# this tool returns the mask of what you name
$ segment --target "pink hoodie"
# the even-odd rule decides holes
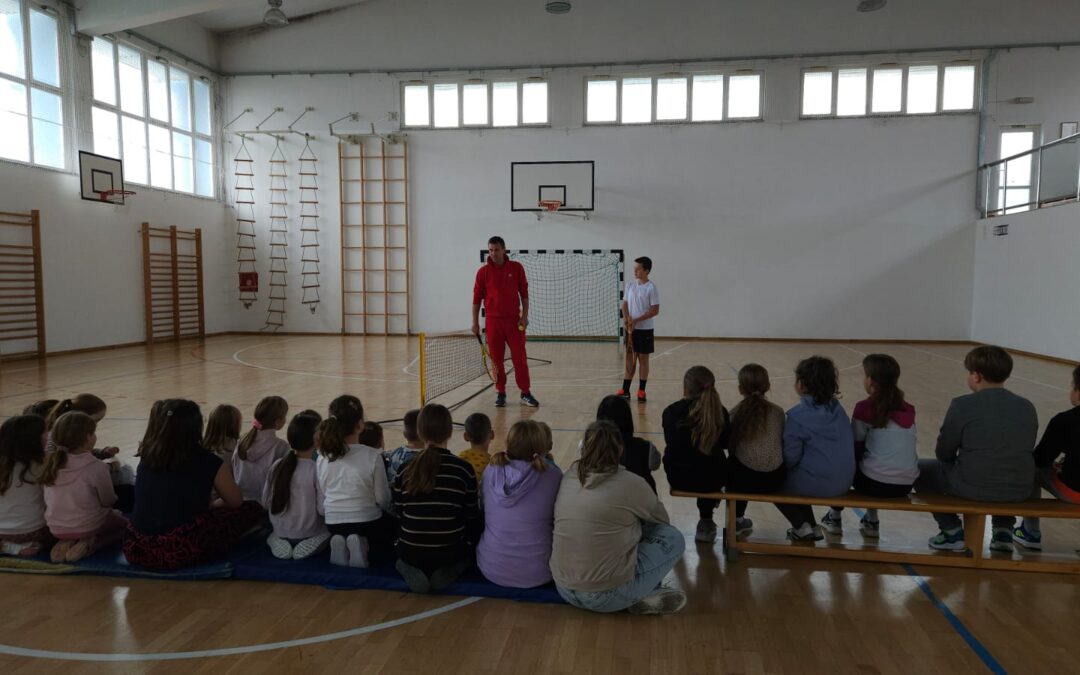
[[[98,530],[104,525],[116,498],[108,465],[87,453],[69,454],[66,464],[58,473],[55,484],[44,488],[44,497],[46,506],[45,519],[50,530],[55,536],[88,534]]]

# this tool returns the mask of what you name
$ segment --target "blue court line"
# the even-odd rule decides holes
[[[958,634],[992,673],[1004,675],[1008,672],[996,660],[989,651],[967,628],[963,623],[948,607],[945,603],[938,598],[927,581],[908,563],[901,566],[932,603],[941,613]],[[861,509],[853,508],[852,511],[861,519],[866,513]]]

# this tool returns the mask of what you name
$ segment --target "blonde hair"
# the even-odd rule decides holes
[[[720,438],[725,428],[725,417],[722,404],[715,386],[715,377],[707,367],[698,365],[687,370],[684,376],[684,390],[687,396],[692,402],[688,420],[691,430],[692,443],[699,452],[706,455],[712,455],[714,446]]]
[[[73,398],[61,400],[54,405],[46,418],[47,429],[51,430],[61,416],[71,411],[76,411],[92,416],[105,411],[107,406],[100,397],[88,393],[79,394]]]
[[[548,436],[545,432],[543,423],[530,420],[519,420],[512,425],[507,434],[506,450],[492,455],[491,463],[498,466],[508,465],[511,459],[530,462],[533,469],[539,472],[545,471],[547,467],[545,457],[548,451]]]
[[[241,411],[235,406],[224,404],[215,407],[207,419],[202,444],[204,448],[212,452],[225,451],[231,452],[236,447],[240,434],[242,419]]]
[[[61,415],[57,420],[52,432],[56,447],[54,451],[46,456],[43,465],[41,483],[48,486],[55,484],[59,471],[63,469],[67,462],[69,452],[82,447],[96,429],[96,424],[90,415],[82,412],[73,411]]]
[[[622,436],[617,426],[607,420],[598,420],[591,423],[585,432],[580,459],[576,461],[577,475],[582,487],[588,488],[587,479],[594,474],[615,474],[618,470],[623,450],[623,443]]]

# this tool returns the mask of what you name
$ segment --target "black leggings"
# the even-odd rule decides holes
[[[369,556],[373,561],[382,562],[394,559],[394,544],[397,532],[397,519],[384,512],[378,520],[358,523],[346,523],[326,524],[330,534],[346,537],[353,534],[367,538],[369,545]]]
[[[726,463],[720,464],[712,471],[703,470],[701,466],[691,466],[665,462],[664,467],[671,489],[701,493],[717,492],[723,489],[726,479]],[[718,504],[717,500],[700,498],[696,500],[700,518],[704,520],[712,520],[715,509]]]
[[[907,496],[912,491],[912,485],[908,484],[897,484],[885,483],[869,478],[859,470],[857,470],[853,483],[855,491],[865,496],[881,498],[894,498]],[[835,511],[841,511],[843,507],[832,506]]]
[[[727,489],[732,492],[764,494],[775,493],[782,489],[786,476],[786,468],[783,464],[778,468],[770,472],[761,472],[750,469],[733,457],[728,461],[728,472]],[[744,517],[748,502],[740,500],[736,502],[736,515],[740,518]]]

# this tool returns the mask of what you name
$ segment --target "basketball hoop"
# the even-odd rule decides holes
[[[580,217],[588,221],[589,217],[587,210],[581,214],[570,213],[561,210],[564,204],[561,200],[547,199],[542,199],[538,201],[539,210],[536,213],[537,220],[541,220],[545,213],[552,214],[559,213],[560,215]]]
[[[126,197],[136,195],[135,191],[119,189],[109,189],[111,190],[100,191],[99,194],[100,200],[104,202],[110,202],[116,204],[124,204]]]
[[[563,204],[563,202],[559,200],[539,200],[538,205],[544,210],[548,212],[555,212],[559,210]]]

